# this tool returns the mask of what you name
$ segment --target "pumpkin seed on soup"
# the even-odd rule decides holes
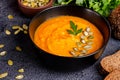
[[[90,30],[90,27],[87,27],[86,30],[88,32],[90,32],[91,28]]]
[[[73,50],[75,51],[79,51],[78,48],[74,47]]]

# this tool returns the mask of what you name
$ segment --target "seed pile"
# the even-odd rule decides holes
[[[92,47],[93,42],[92,39],[94,38],[93,33],[94,32],[92,32],[90,27],[85,27],[87,28],[83,31],[82,31],[81,35],[82,34],[80,37],[80,38],[79,42],[76,42],[76,47],[73,47],[73,50],[70,51],[70,54],[76,57],[77,55],[77,57],[85,55],[87,55],[89,49],[90,50]]]
[[[44,6],[50,1],[48,0],[21,0],[21,3],[25,6],[32,7],[30,8],[35,8],[39,7]]]

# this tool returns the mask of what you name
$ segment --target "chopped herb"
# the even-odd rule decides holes
[[[81,28],[77,30],[77,25],[72,21],[70,21],[70,26],[72,30],[68,30],[66,31],[70,34],[76,35],[82,32],[82,28]]]

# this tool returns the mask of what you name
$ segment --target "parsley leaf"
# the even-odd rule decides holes
[[[77,25],[72,21],[70,21],[70,26],[72,30],[68,30],[66,31],[70,34],[76,35],[82,32],[82,28],[81,28],[77,30]]]

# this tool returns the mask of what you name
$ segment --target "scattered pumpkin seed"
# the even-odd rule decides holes
[[[16,35],[22,30],[19,29],[15,31],[14,34]]]
[[[8,65],[11,66],[13,65],[13,61],[12,60],[8,60]]]
[[[24,78],[24,75],[20,74],[16,76],[16,77],[14,78],[19,80]]]
[[[24,33],[25,34],[29,33],[25,30]]]
[[[12,33],[8,30],[5,30],[5,32],[8,36],[9,35]]]
[[[24,23],[22,27],[24,28],[22,29],[28,30],[28,26],[25,24]]]
[[[5,56],[7,52],[8,51],[2,51],[1,53],[0,51],[0,56]]]
[[[9,13],[8,18],[9,19],[13,19],[14,18],[12,14],[11,16]]]
[[[13,28],[11,29],[19,29],[21,27],[16,25],[11,27]]]
[[[16,46],[16,50],[18,51],[22,51],[21,47],[20,46]]]
[[[0,44],[0,48],[3,48],[4,46],[4,44]]]
[[[5,73],[0,74],[0,79],[4,78],[8,76],[8,72],[3,72]]]
[[[23,28],[19,27],[19,30],[22,31],[23,31]]]
[[[22,68],[18,70],[18,72],[23,73],[24,71],[24,69]]]

